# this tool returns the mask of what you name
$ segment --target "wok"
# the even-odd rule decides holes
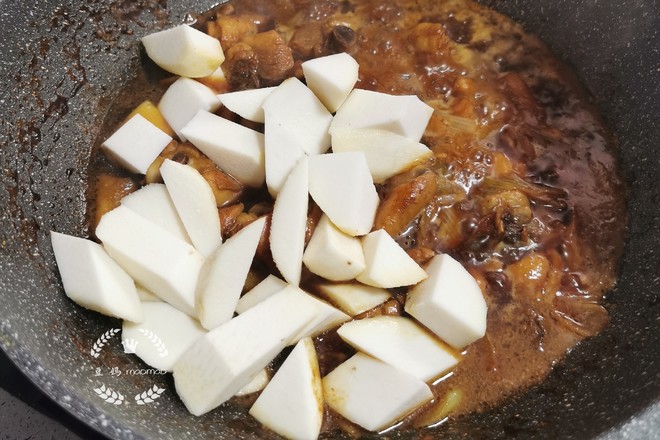
[[[85,237],[86,192],[91,149],[113,100],[140,69],[139,36],[185,19],[188,12],[204,11],[214,4],[210,1],[167,2],[159,0],[108,0],[20,2],[13,0],[0,2],[0,172],[0,346],[24,373],[57,403],[97,430],[112,438],[270,438],[253,422],[241,422],[241,412],[230,405],[201,418],[191,417],[179,402],[168,379],[143,376],[124,377],[126,401],[121,405],[107,404],[94,389],[100,386],[94,369],[122,362],[121,367],[142,368],[106,333],[121,323],[77,307],[63,295],[48,237],[50,229]],[[505,0],[490,4],[513,17],[550,44],[554,51],[574,66],[620,140],[622,165],[629,185],[628,203],[630,222],[618,286],[607,298],[612,320],[605,332],[577,346],[543,383],[487,412],[457,420],[431,433],[432,437],[464,438],[656,438],[660,430],[660,362],[659,319],[660,267],[660,194],[658,177],[660,49],[658,7],[656,0],[626,0],[619,2]],[[153,384],[168,389],[150,404],[137,405],[132,396]],[[106,334],[103,363],[90,355],[99,337]],[[422,433],[393,433],[394,438],[418,438]]]

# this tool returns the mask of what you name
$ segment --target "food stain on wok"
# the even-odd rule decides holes
[[[543,380],[558,361],[581,340],[599,333],[609,322],[604,295],[614,286],[626,219],[623,185],[617,167],[615,142],[575,76],[541,42],[501,15],[471,2],[354,1],[278,2],[235,0],[202,16],[195,26],[220,40],[226,57],[222,67],[227,83],[210,84],[218,93],[275,86],[292,76],[304,79],[301,64],[307,60],[342,52],[350,54],[359,64],[358,88],[396,95],[416,95],[434,109],[421,141],[434,152],[431,157],[377,185],[380,202],[375,224],[386,229],[418,264],[424,266],[436,254],[447,254],[458,260],[478,283],[488,306],[487,335],[466,347],[456,368],[432,385],[434,400],[409,414],[396,429],[421,428],[489,407]],[[101,215],[118,205],[120,199],[155,178],[129,172],[99,152],[91,165],[89,229],[93,230]],[[134,107],[147,98],[156,103],[173,80],[146,60],[147,67],[123,93],[104,126],[100,140],[106,140]],[[264,213],[271,212],[273,200],[265,188],[226,191],[232,186],[227,181],[214,192],[227,198],[218,204],[234,234]],[[314,338],[321,374],[326,375],[356,352],[332,329]],[[406,288],[393,290],[392,299],[354,318],[409,315],[405,312]],[[203,163],[204,157],[191,143],[174,141],[160,155],[182,164]],[[328,434],[338,429],[359,436],[364,430],[327,408],[322,429]],[[276,269],[268,250],[259,255],[251,273],[259,280]],[[319,277],[304,270],[301,288],[318,293]],[[247,121],[223,108],[217,114],[262,132],[263,125]],[[252,406],[254,398],[235,398],[236,405]],[[284,359],[278,358],[269,368],[272,374]],[[309,222],[309,237],[319,217]]]

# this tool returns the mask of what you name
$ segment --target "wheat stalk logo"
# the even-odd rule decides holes
[[[124,401],[124,396],[120,393],[116,392],[110,388],[102,384],[100,388],[94,388],[95,393],[102,399],[107,403],[117,405],[121,405]]]
[[[165,389],[161,388],[154,384],[151,388],[141,393],[136,394],[134,398],[138,405],[144,405],[150,403],[159,398]]]
[[[99,388],[93,388],[94,392],[105,402],[114,405],[121,405],[125,403],[125,396],[102,383]],[[142,392],[135,395],[134,399],[137,405],[144,405],[152,403],[162,395],[167,389],[154,385]],[[95,342],[90,350],[91,356],[95,358],[99,357],[102,350],[110,341],[114,337],[122,330],[118,328],[113,328],[103,333]],[[141,328],[137,330],[152,344],[161,358],[167,357],[169,353],[165,344],[158,335],[147,329]],[[132,338],[128,338],[122,341],[122,345],[124,349],[124,353],[134,354],[138,345],[138,341]],[[116,367],[113,367],[109,375],[118,376],[123,373]],[[101,368],[97,368],[97,376],[102,375],[100,372]]]
[[[116,328],[107,331],[100,336],[93,345],[90,351],[91,357],[98,358],[102,349],[115,335],[121,331],[121,329]]]
[[[164,342],[155,333],[147,329],[141,328],[137,330],[143,335],[153,344],[157,351],[160,357],[163,358],[168,355],[168,351],[166,346]]]

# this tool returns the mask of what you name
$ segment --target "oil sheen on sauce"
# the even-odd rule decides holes
[[[603,294],[614,286],[626,222],[625,189],[617,170],[615,143],[576,77],[539,41],[510,20],[482,6],[464,0],[397,0],[385,2],[373,0],[234,0],[198,18],[199,28],[224,37],[223,46],[227,59],[223,65],[231,90],[277,85],[292,74],[302,78],[301,61],[346,50],[359,62],[360,77],[356,87],[395,94],[415,94],[436,109],[422,141],[434,151],[434,157],[378,187],[381,203],[375,227],[385,227],[416,260],[422,264],[436,253],[449,253],[467,267],[482,288],[489,307],[487,335],[464,350],[462,361],[453,372],[434,385],[436,400],[404,420],[404,427],[428,426],[450,417],[484,409],[542,380],[559,360],[582,339],[597,334],[609,322]],[[221,28],[227,17],[251,22],[258,33],[275,30],[290,49],[293,65],[259,65],[259,57],[243,58],[229,46],[241,43],[241,30]],[[104,132],[108,133],[141,99],[158,97],[167,81],[162,73],[144,72],[125,90]],[[354,353],[332,330],[316,338],[322,373],[327,373]],[[364,315],[403,314],[404,291],[397,291],[392,300]],[[329,431],[339,428],[359,434],[359,429],[329,411],[323,429]],[[96,175],[121,173],[100,156],[93,165]],[[267,211],[270,200],[265,192],[250,195],[251,203],[260,200]],[[308,275],[304,285],[313,292],[316,279]],[[139,176],[128,176],[136,184],[141,184]]]

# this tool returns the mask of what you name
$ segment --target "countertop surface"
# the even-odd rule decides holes
[[[44,394],[28,379],[17,369],[4,353],[0,350],[0,440],[22,440],[26,439],[35,440],[69,440],[104,439],[101,435],[68,413]]]

